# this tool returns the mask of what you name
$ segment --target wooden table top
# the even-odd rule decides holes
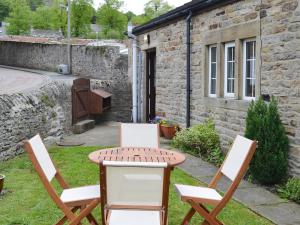
[[[170,167],[177,166],[185,161],[185,155],[181,153],[160,148],[144,148],[138,147],[116,147],[118,148],[113,148],[98,150],[89,154],[89,159],[93,162],[98,164],[102,161],[121,161],[142,162],[167,162]]]

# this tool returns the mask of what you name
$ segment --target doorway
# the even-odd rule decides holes
[[[157,50],[153,49],[146,52],[146,118],[147,122],[148,122],[154,119],[156,115],[156,86],[155,82],[156,70],[156,51]]]

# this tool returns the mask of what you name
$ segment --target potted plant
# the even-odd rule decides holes
[[[0,174],[0,195],[3,189],[4,183],[5,175]]]
[[[161,131],[163,135],[166,139],[172,139],[175,135],[178,129],[178,124],[173,121],[164,119],[160,121],[160,125]]]
[[[160,137],[163,137],[163,135],[161,127],[161,121],[164,119],[160,118],[162,117],[156,116],[154,119],[150,120],[150,123],[154,124],[158,124],[159,126]]]

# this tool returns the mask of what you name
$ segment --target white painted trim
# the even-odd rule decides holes
[[[227,90],[227,76],[228,76],[227,72],[227,68],[228,52],[228,48],[233,47],[235,48],[235,42],[229,42],[231,43],[226,43],[225,46],[225,55],[224,59],[225,57],[224,64],[224,97],[232,98],[236,97],[235,96],[235,90],[233,90],[234,92],[232,93],[228,93]],[[236,73],[235,69],[235,65],[233,68],[234,72],[234,81],[235,79]],[[235,55],[234,64],[236,63],[236,57]],[[235,49],[234,52],[235,54]]]
[[[167,163],[153,162],[137,162],[119,161],[103,161],[103,165],[105,166],[114,167],[141,167],[158,168],[167,168],[168,164]]]
[[[211,94],[211,62],[212,64],[211,59],[211,50],[212,48],[216,48],[216,93],[217,93],[217,74],[218,66],[217,51],[217,45],[213,45],[209,46],[209,82],[208,86],[209,84],[208,91],[209,89],[208,94],[208,96],[211,97],[217,97],[217,94],[213,94]]]
[[[250,97],[245,95],[246,87],[246,44],[249,42],[254,42],[256,43],[256,39],[254,38],[250,39],[247,39],[243,41],[243,99],[246,100],[255,100],[256,96],[254,97]],[[255,81],[257,77],[256,70],[256,69],[254,69],[255,73]],[[256,53],[255,56],[255,61],[257,60],[256,57]],[[255,89],[257,88],[256,85],[256,81],[255,84]],[[256,44],[253,46],[256,48]],[[257,52],[257,49],[256,50]]]

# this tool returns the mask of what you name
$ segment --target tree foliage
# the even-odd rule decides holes
[[[43,6],[44,5],[44,1],[42,0],[27,0],[27,2],[31,10],[34,11],[39,7]]]
[[[145,23],[161,15],[166,13],[175,7],[169,5],[167,1],[165,0],[150,0],[145,4],[144,13],[144,14],[133,17],[131,22],[136,25],[144,24]]]
[[[279,115],[277,105],[277,101],[273,98],[268,106],[261,97],[257,102],[252,102],[249,107],[247,114],[245,137],[258,141],[258,147],[250,165],[249,171],[253,178],[263,184],[275,184],[280,182],[287,175],[288,161],[287,161],[289,145],[287,136]]]
[[[8,0],[0,0],[0,22],[4,21],[5,18],[9,15],[9,11],[10,7],[9,8],[10,1]]]
[[[71,19],[71,24],[72,36],[79,37],[85,35],[91,31],[91,27],[90,26],[94,13],[92,5],[93,4],[92,0],[73,0],[72,4]]]
[[[152,19],[166,13],[172,9],[173,9],[173,6],[169,5],[167,1],[165,0],[150,0],[150,1],[146,3],[144,10],[145,11],[145,15],[149,16]]]
[[[127,18],[125,14],[123,14],[120,10],[121,5],[122,6],[123,2],[118,0],[105,0],[105,4],[101,5],[99,8],[97,12],[97,20],[98,24],[102,27],[102,36],[105,38],[109,38],[120,39],[124,37],[123,33],[126,29],[127,22]]]
[[[30,29],[30,23],[31,25],[30,17],[31,13],[30,9],[26,0],[11,0],[11,13],[10,11],[9,16],[6,21],[10,24],[7,27],[7,34],[12,35],[24,35],[29,33]]]
[[[55,30],[59,30],[61,27],[61,20],[60,18],[61,14],[60,10],[57,9],[59,8],[53,7],[43,6],[36,9],[36,12],[34,12],[32,18],[33,18],[32,23],[33,28],[38,29],[42,29],[46,30],[48,29]]]

